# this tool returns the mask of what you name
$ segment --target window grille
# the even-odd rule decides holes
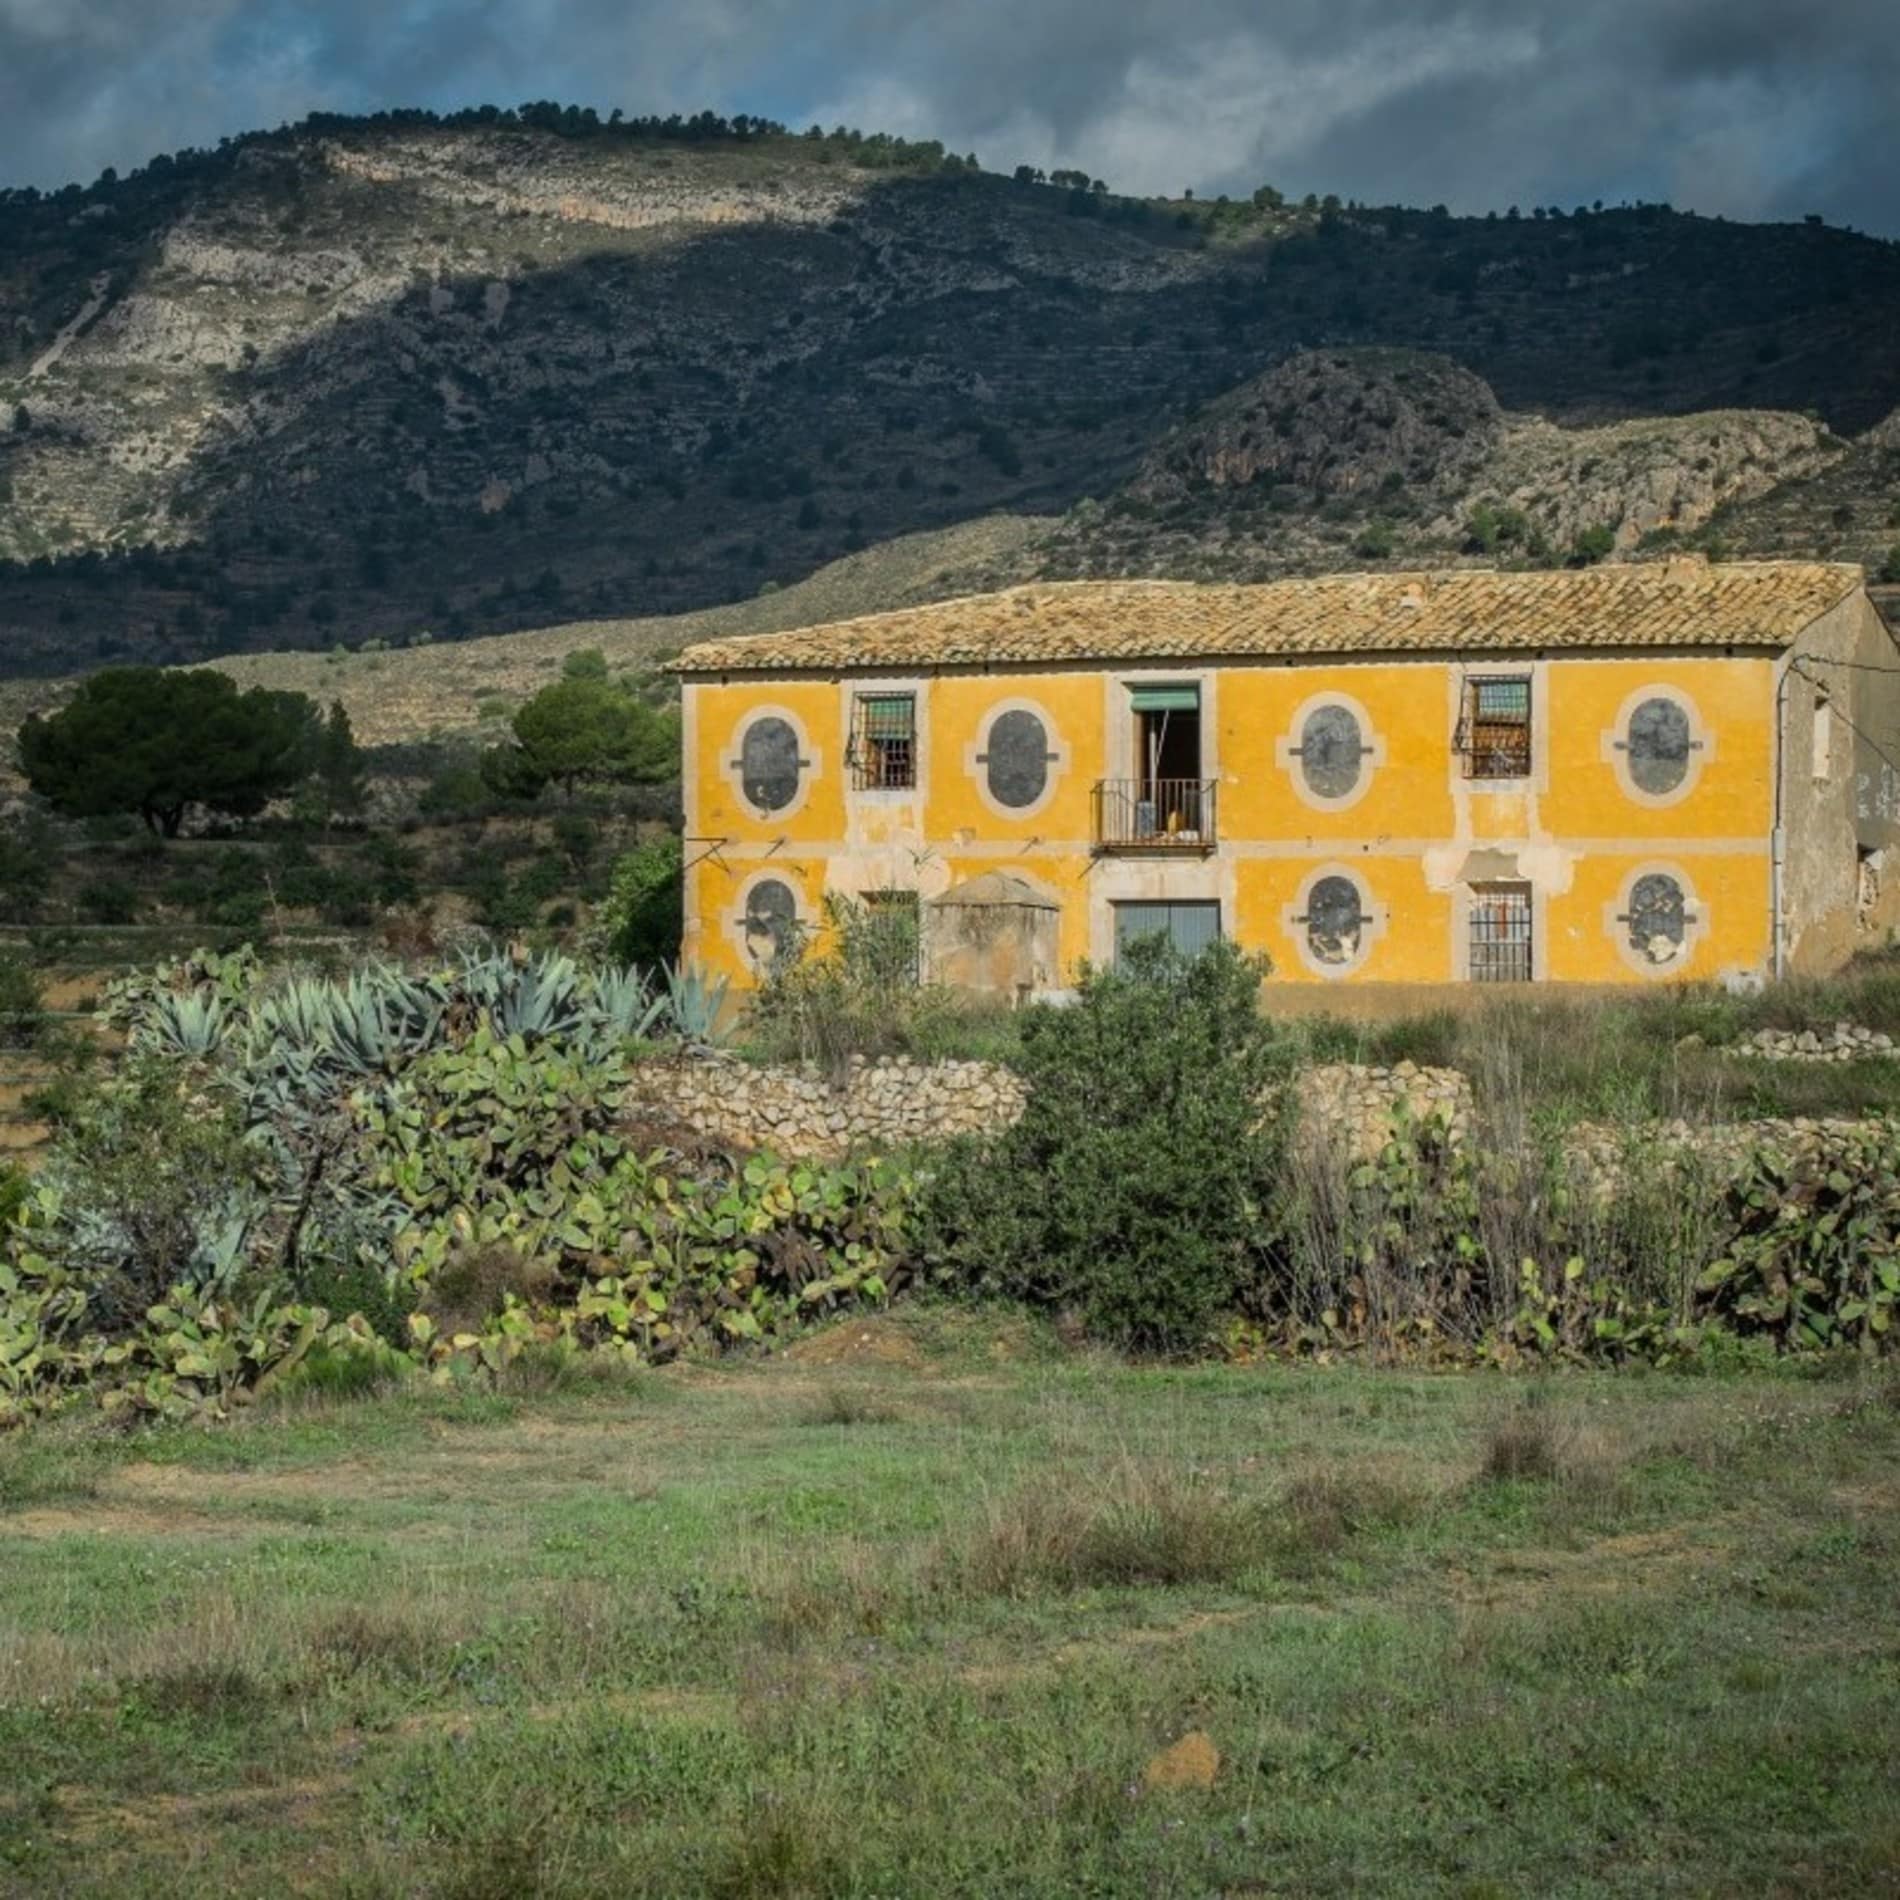
[[[1527,982],[1533,977],[1533,915],[1530,885],[1520,883],[1482,883],[1470,888],[1468,973],[1471,982]]]
[[[863,694],[856,696],[849,753],[856,789],[913,789],[916,783],[915,695],[907,694]]]
[[[1476,678],[1467,683],[1461,740],[1467,779],[1510,779],[1530,776],[1532,757],[1530,681],[1527,675]]]

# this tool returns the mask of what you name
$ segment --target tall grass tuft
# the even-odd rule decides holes
[[[1273,1518],[1260,1503],[1239,1499],[1181,1468],[1123,1458],[1091,1487],[1042,1480],[996,1498],[969,1538],[945,1551],[939,1574],[968,1594],[1009,1597],[1095,1588],[1229,1583],[1270,1561],[1273,1550]]]

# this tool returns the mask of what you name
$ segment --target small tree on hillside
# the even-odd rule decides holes
[[[316,744],[313,778],[325,806],[326,819],[361,812],[365,799],[365,768],[348,713],[340,701],[333,700]]]
[[[193,804],[238,817],[256,815],[273,799],[287,795],[313,770],[323,729],[315,705],[301,694],[254,688],[243,692],[222,672],[130,667],[103,670],[85,679],[67,706],[49,716],[30,716],[20,729],[18,751],[31,788],[72,817],[135,811],[156,836],[174,838]]]
[[[564,678],[546,687],[516,713],[513,722],[515,744],[484,759],[484,778],[504,795],[532,795],[552,781],[569,793],[581,782],[653,782],[672,777],[678,770],[678,722],[604,679]]]

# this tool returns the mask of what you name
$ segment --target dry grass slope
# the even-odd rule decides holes
[[[782,631],[935,598],[951,590],[947,576],[972,563],[1007,560],[1045,525],[1036,517],[998,515],[898,538],[829,563],[804,580],[732,605],[672,616],[573,621],[533,630],[341,657],[298,651],[235,656],[211,662],[241,685],[303,692],[321,703],[342,700],[361,745],[397,744],[470,730],[481,724],[480,702],[493,698],[522,701],[559,674],[565,656],[578,648],[599,647],[614,670],[651,668],[687,644],[714,638]],[[27,713],[60,703],[75,683],[70,679],[0,681],[0,727],[10,735]]]

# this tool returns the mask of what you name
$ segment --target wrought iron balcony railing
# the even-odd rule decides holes
[[[1216,843],[1216,781],[1199,779],[1098,780],[1093,788],[1093,844],[1097,852],[1155,851],[1212,852]]]

